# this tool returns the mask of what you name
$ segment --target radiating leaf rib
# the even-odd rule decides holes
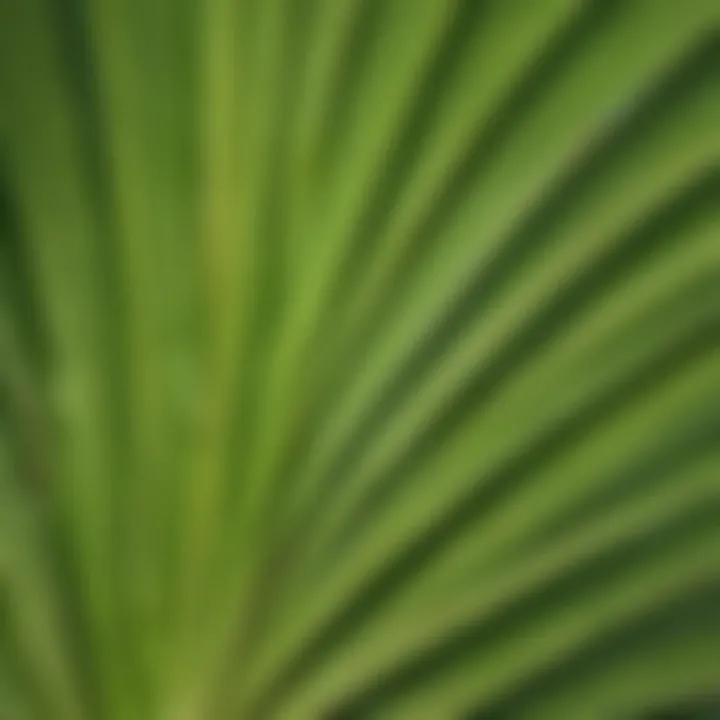
[[[623,588],[624,592],[613,597],[615,588],[608,589],[607,604],[601,603],[608,610],[607,621],[611,627],[616,623],[625,621],[632,625],[651,612],[665,601],[675,599],[678,595],[680,585],[690,591],[703,586],[714,577],[716,564],[709,563],[695,575],[696,569],[690,569],[690,564],[679,563],[674,566],[668,564],[659,572],[652,574],[643,567],[639,568],[632,585],[627,585]],[[490,690],[485,700],[470,681],[466,687],[466,695],[458,689],[446,707],[449,713],[453,714],[455,708],[460,710],[467,697],[474,705],[481,698],[481,706],[489,709],[493,707],[495,689]],[[532,651],[527,659],[532,663],[543,663],[547,661],[547,652],[552,657],[558,652],[557,645],[553,646],[553,642],[558,643],[564,652],[563,641],[557,637],[563,635],[562,630],[567,629],[568,633],[572,633],[573,618],[569,617],[569,626],[562,627],[559,623],[558,632],[554,639],[547,638],[550,648],[540,649],[541,656],[532,657]],[[709,551],[711,547],[717,543],[716,535],[704,546],[698,545],[694,551],[687,546],[688,558],[696,553],[695,557]],[[505,672],[510,679],[531,668],[516,665],[511,660]],[[586,606],[587,618],[598,610],[594,620],[599,620],[603,613],[592,602]],[[576,647],[574,643],[588,641],[584,629],[580,637],[569,635],[570,648]],[[618,603],[617,608],[624,607],[617,617],[611,617],[615,608],[611,609],[613,601]],[[609,626],[603,625],[595,632],[608,632]],[[640,598],[646,589],[648,593],[644,602]],[[658,582],[662,571],[665,582]],[[641,582],[647,582],[644,588],[640,589]],[[443,705],[442,700],[437,707],[442,710]],[[631,613],[629,617],[623,614],[628,611]],[[487,676],[492,676],[492,672],[488,672]],[[454,679],[460,682],[459,678]]]
[[[651,614],[631,630],[613,634],[600,640],[566,662],[552,663],[512,697],[508,697],[497,713],[510,713],[517,717],[541,717],[582,715],[632,717],[665,703],[669,705],[696,697],[712,694],[715,682],[713,665],[719,627],[716,621],[717,583],[710,583],[687,602],[678,603],[662,612]],[[558,685],[571,676],[582,679],[577,684],[584,689],[584,699],[577,693],[564,691]],[[678,666],[667,661],[669,657],[684,658],[689,663]],[[702,669],[688,672],[695,660]],[[705,625],[706,632],[697,631]]]
[[[615,666],[609,663],[603,664],[615,681],[605,692],[594,696],[590,693],[574,705],[564,706],[562,695],[555,695],[548,705],[563,716],[572,717],[575,711],[590,717],[626,717],[635,717],[634,711],[648,710],[654,702],[672,701],[696,691],[713,690],[713,673],[707,667],[691,675],[675,668],[667,662],[670,652],[686,647],[682,642],[678,648],[667,642],[663,632],[655,630],[654,657],[646,659],[645,667],[654,673],[643,676],[642,669],[633,663],[637,658],[627,646]],[[615,642],[619,645],[625,640],[635,639],[636,643],[627,643],[641,652],[642,644],[633,634],[643,629],[658,617],[663,618],[679,607],[681,612],[697,598],[713,597],[713,586],[711,582],[691,587],[687,597],[669,595],[664,601],[654,604],[628,625],[621,625],[590,640],[569,655],[552,656],[530,677],[534,680],[542,681],[544,672],[548,669],[591,656],[596,647]],[[531,704],[524,705],[518,688],[510,688],[507,696],[494,703],[480,703],[474,712],[469,712],[473,705],[463,708],[466,717],[481,718],[500,716],[504,712],[510,712],[512,717],[549,717],[540,698],[535,698]],[[387,712],[379,711],[377,717],[432,717],[432,711],[427,712],[420,703],[414,704],[408,696],[408,701],[386,706]],[[674,657],[701,658],[713,663],[712,635],[702,639],[688,635],[685,639],[695,643],[695,653],[687,656],[679,655]],[[636,668],[637,676],[632,688],[628,688],[627,677],[621,678],[613,672],[627,666]],[[439,704],[426,705],[434,710],[452,713],[457,706]],[[652,684],[665,677],[669,684],[653,688]],[[468,697],[474,695],[468,682]],[[542,637],[542,628],[537,628],[537,636]],[[513,704],[513,697],[521,699],[517,705]],[[599,672],[594,678],[602,681]]]
[[[71,720],[79,717],[87,698],[81,695],[91,688],[79,688],[72,645],[68,642],[67,629],[62,623],[62,599],[58,597],[62,589],[53,584],[54,577],[48,566],[53,559],[47,548],[42,521],[46,519],[47,507],[35,502],[38,488],[28,487],[22,474],[26,469],[8,439],[9,422],[13,421],[12,415],[0,415],[0,553],[0,656],[3,667],[0,677],[6,672],[19,683],[17,703],[40,716],[53,712],[60,718]]]
[[[299,13],[302,7],[277,3],[258,7],[256,56],[248,59],[251,68],[257,65],[263,74],[248,81],[248,99],[256,96],[263,101],[249,111],[249,129],[248,152],[255,169],[251,176],[252,188],[244,230],[250,246],[258,247],[252,262],[251,292],[247,296],[248,308],[240,332],[241,348],[247,348],[246,358],[235,372],[235,387],[243,398],[228,420],[228,470],[243,475],[243,485],[229,484],[218,499],[228,505],[232,512],[224,511],[214,550],[218,561],[218,619],[206,633],[213,655],[244,629],[245,618],[242,609],[255,570],[255,561],[250,553],[241,552],[242,566],[236,576],[224,577],[223,564],[236,561],[239,548],[252,549],[261,539],[262,528],[257,525],[258,507],[263,507],[267,492],[254,471],[265,435],[266,419],[263,402],[268,381],[267,365],[285,309],[287,274],[287,221],[285,217],[288,203],[288,156],[291,146],[287,119],[293,112],[298,99],[297,82],[298,64],[302,64],[300,41],[305,38],[311,23]],[[205,520],[216,522],[212,513],[208,513]]]
[[[48,9],[37,2],[2,4],[2,50],[8,60],[2,63],[3,95],[9,100],[3,109],[3,135],[11,180],[18,185],[21,220],[28,236],[29,252],[40,290],[42,311],[48,318],[51,348],[56,360],[50,383],[52,404],[67,431],[60,441],[58,474],[64,480],[56,487],[58,522],[70,555],[65,561],[78,566],[78,596],[84,608],[86,627],[95,643],[96,661],[109,669],[104,679],[113,687],[111,623],[114,610],[108,573],[109,546],[106,497],[108,425],[112,418],[103,402],[110,390],[103,373],[112,366],[98,342],[103,306],[96,301],[107,278],[90,241],[96,219],[90,202],[85,169],[79,161],[76,109],[72,103]]]

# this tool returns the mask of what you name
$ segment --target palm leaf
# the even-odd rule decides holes
[[[613,718],[676,710],[700,718],[720,690],[720,269],[717,0],[54,0],[0,1],[0,719],[196,720],[214,718]]]

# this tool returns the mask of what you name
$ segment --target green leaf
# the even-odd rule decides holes
[[[0,720],[149,720],[373,718],[620,718],[711,705],[720,685],[720,114],[717,0],[108,0],[0,0]]]

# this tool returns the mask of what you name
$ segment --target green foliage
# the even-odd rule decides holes
[[[0,0],[0,720],[258,720],[502,718],[608,720],[706,700],[720,690],[720,58],[715,0]]]

